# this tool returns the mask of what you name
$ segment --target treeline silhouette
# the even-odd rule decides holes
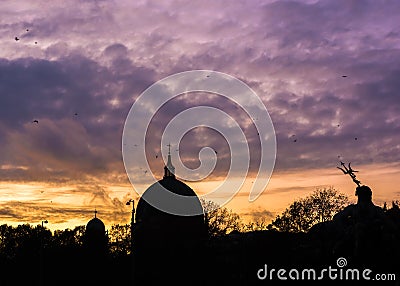
[[[113,283],[127,283],[131,280],[122,274],[130,271],[128,252],[123,251],[123,242],[119,240],[117,249],[114,243],[110,242],[106,250],[93,253],[92,249],[86,244],[85,226],[78,226],[73,229],[57,230],[53,232],[41,225],[33,226],[26,223],[15,227],[4,224],[0,226],[0,264],[1,274],[0,285],[113,285]]]
[[[262,217],[247,223],[243,222],[239,215],[223,207],[215,209],[214,202],[202,201],[205,212],[205,219],[208,235],[199,254],[188,261],[178,261],[182,265],[196,261],[195,277],[182,275],[180,265],[175,266],[169,273],[168,283],[175,280],[180,283],[178,277],[185,277],[185,282],[176,284],[199,285],[281,285],[300,281],[283,281],[276,278],[261,280],[257,277],[257,271],[267,265],[269,269],[313,268],[317,270],[330,267],[337,267],[338,258],[346,258],[348,268],[370,268],[374,273],[395,274],[397,280],[374,285],[397,285],[400,278],[400,205],[398,201],[392,201],[389,206],[377,206],[372,203],[370,189],[357,189],[357,203],[351,205],[347,197],[333,188],[318,189],[307,197],[296,200],[269,223]],[[133,258],[135,251],[131,244],[131,224],[115,224],[108,229],[105,248],[92,248],[84,225],[69,229],[51,231],[43,225],[22,224],[14,227],[4,224],[0,226],[0,264],[1,274],[0,285],[138,285],[134,280]],[[355,281],[333,281],[324,276],[324,285],[357,285]],[[168,263],[168,258],[151,257],[154,261],[154,275],[158,274],[159,262]],[[319,281],[306,281],[309,285],[313,282],[320,286]],[[366,281],[358,281],[359,285],[365,285]]]

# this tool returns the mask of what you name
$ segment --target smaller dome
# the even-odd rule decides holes
[[[103,222],[99,219],[96,217],[95,217],[89,221],[86,226],[86,232],[90,233],[103,234],[105,233],[105,226]]]
[[[93,218],[87,223],[85,233],[85,244],[88,248],[89,249],[98,251],[103,252],[107,245],[107,238],[105,225],[100,219],[96,217],[96,211],[95,213],[95,217]]]

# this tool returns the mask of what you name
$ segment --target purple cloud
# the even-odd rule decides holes
[[[194,69],[208,69],[228,73],[244,81],[262,98],[273,120],[278,144],[276,170],[320,168],[335,168],[340,159],[358,164],[399,162],[400,158],[400,97],[400,29],[398,23],[399,1],[250,1],[229,3],[214,1],[191,2],[73,1],[57,4],[5,1],[1,14],[0,35],[2,46],[0,53],[0,141],[3,151],[0,155],[0,172],[3,180],[60,180],[77,179],[86,175],[125,178],[121,152],[121,140],[124,121],[132,104],[139,94],[156,81],[174,73]],[[193,106],[207,104],[223,110],[232,115],[244,130],[252,150],[251,172],[255,171],[259,154],[257,132],[237,106],[218,97],[183,96],[169,102],[154,119],[147,147],[151,167],[158,176],[162,171],[162,162],[154,157],[160,152],[159,139],[168,120],[181,111]],[[219,150],[220,158],[214,176],[222,176],[229,166],[229,151],[222,137],[206,129],[190,132],[183,140],[180,154],[189,167],[197,167],[199,149],[206,144]],[[31,123],[36,118],[40,124]]]

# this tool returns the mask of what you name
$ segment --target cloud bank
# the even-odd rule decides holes
[[[377,164],[398,162],[400,158],[400,32],[398,22],[400,3],[396,1],[243,1],[238,2],[208,1],[194,2],[176,1],[75,1],[3,1],[0,22],[0,36],[2,44],[0,56],[0,176],[2,181],[40,181],[51,182],[86,181],[92,184],[94,177],[112,183],[127,183],[121,152],[121,138],[125,118],[138,95],[156,81],[174,73],[194,69],[208,69],[227,73],[244,81],[261,97],[271,116],[277,136],[277,151],[276,172],[293,169],[334,168],[340,160],[351,161],[355,164]],[[204,104],[222,109],[233,116],[243,128],[252,148],[251,172],[257,168],[257,133],[240,108],[218,96],[191,95],[176,98],[156,115],[147,147],[149,162],[157,176],[161,175],[163,163],[158,156],[160,149],[159,140],[163,128],[170,118],[187,108]],[[197,167],[199,148],[208,145],[218,150],[222,157],[213,175],[218,178],[224,175],[229,165],[229,150],[224,139],[206,129],[189,133],[180,146],[180,154],[188,167]]]

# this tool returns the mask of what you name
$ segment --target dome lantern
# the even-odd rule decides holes
[[[164,168],[164,178],[168,177],[172,177],[175,178],[175,168],[172,164],[171,155],[170,150],[171,144],[166,145],[169,147],[167,163]]]

